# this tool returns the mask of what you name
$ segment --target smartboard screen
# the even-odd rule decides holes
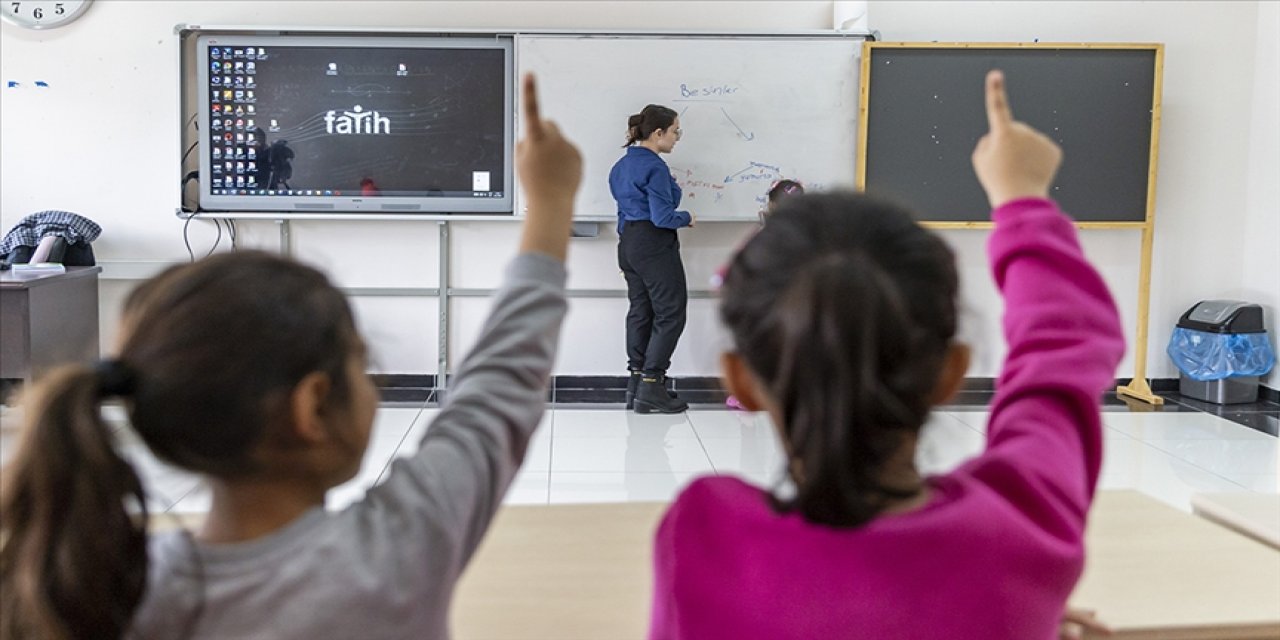
[[[198,42],[201,88],[201,208],[217,210],[308,211],[511,212],[511,49],[509,41],[457,39],[313,38],[272,36],[223,38],[201,37]]]

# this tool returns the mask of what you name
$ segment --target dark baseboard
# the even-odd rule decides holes
[[[1280,404],[1280,390],[1270,388],[1264,385],[1260,385],[1259,398],[1262,401]]]
[[[547,400],[559,404],[623,404],[628,376],[581,376],[554,376]],[[374,381],[381,391],[382,401],[414,403],[438,400],[435,394],[437,377],[433,374],[374,374]],[[688,401],[697,404],[723,403],[727,395],[721,386],[719,378],[711,376],[672,377],[669,385]],[[957,405],[979,405],[988,403],[995,388],[996,378],[965,378]],[[1179,386],[1178,378],[1159,378],[1148,380],[1153,392],[1163,395],[1177,394]],[[21,380],[0,379],[0,403],[6,403],[9,395],[21,387]],[[1259,392],[1259,403],[1280,404],[1280,390],[1261,385]],[[1107,403],[1119,406],[1125,404],[1108,393]],[[1132,379],[1117,379],[1116,384],[1120,386],[1129,384]]]
[[[619,404],[624,401],[625,391],[629,378],[624,375],[561,375],[553,378],[548,394],[549,401],[559,404]],[[384,401],[392,402],[409,402],[436,399],[431,395],[435,387],[436,375],[378,374],[374,379],[382,391]],[[699,404],[723,403],[727,395],[717,376],[681,376],[670,379],[669,385],[688,401]],[[973,377],[965,379],[955,403],[959,405],[983,405],[988,403],[996,388],[996,377]],[[1176,394],[1178,390],[1178,378],[1161,378],[1148,381],[1156,394]],[[1264,401],[1279,402],[1277,391],[1263,387],[1259,398]],[[1126,403],[1108,393],[1107,403],[1122,407]],[[1116,386],[1131,384],[1132,378],[1116,379]]]

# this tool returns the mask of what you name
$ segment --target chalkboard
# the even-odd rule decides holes
[[[516,37],[517,69],[537,73],[542,109],[580,148],[584,157],[584,177],[575,212],[580,219],[615,219],[617,209],[606,182],[610,168],[623,154],[627,117],[653,102],[679,111],[683,136],[673,153],[664,156],[685,193],[681,206],[702,219],[756,220],[771,183],[780,178],[795,178],[812,188],[853,187],[856,140],[857,92],[862,38],[853,36],[795,37],[603,36],[528,35]],[[523,206],[518,192],[517,211]]]
[[[1154,152],[1159,114],[1159,44],[1112,48],[1102,45],[984,48],[980,45],[932,45],[906,46],[896,43],[867,43],[864,81],[865,155],[859,158],[865,190],[905,203],[926,222],[989,221],[989,205],[973,173],[970,159],[976,141],[987,131],[982,85],[987,71],[998,68],[1004,72],[1014,116],[1052,137],[1063,148],[1064,160],[1050,194],[1079,222],[1147,222],[1149,212],[1150,182],[1154,180]]]

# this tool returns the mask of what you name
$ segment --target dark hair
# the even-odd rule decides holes
[[[271,472],[254,458],[260,444],[289,446],[285,425],[291,390],[311,372],[325,372],[333,382],[329,402],[341,409],[348,405],[352,389],[345,371],[349,356],[361,347],[346,300],[319,271],[282,258],[259,252],[238,252],[172,268],[135,289],[125,304],[123,342],[116,359],[94,369],[78,365],[57,369],[34,387],[20,449],[5,470],[0,499],[0,584],[4,592],[0,638],[119,638],[124,634],[143,595],[147,576],[146,500],[137,474],[115,449],[111,432],[100,415],[100,402],[107,396],[122,395],[133,429],[159,458],[183,468],[222,477],[248,477]]]
[[[721,314],[741,357],[762,383],[781,413],[779,425],[796,491],[793,498],[772,497],[781,512],[797,510],[810,522],[835,526],[857,526],[870,520],[893,500],[914,496],[921,487],[888,486],[881,480],[885,465],[926,422],[932,396],[957,324],[956,301],[958,282],[953,253],[939,237],[918,225],[904,209],[853,193],[829,193],[785,198],[766,226],[732,259],[721,291]]]
[[[767,194],[768,202],[773,205],[782,199],[794,195],[800,195],[806,192],[801,183],[797,181],[788,179],[784,179],[776,182],[770,189]]]
[[[648,139],[653,132],[671,127],[678,115],[673,109],[661,105],[649,104],[640,113],[632,115],[628,118],[628,127],[627,140],[623,147],[627,147]]]

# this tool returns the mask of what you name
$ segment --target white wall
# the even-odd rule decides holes
[[[1276,319],[1280,310],[1280,143],[1280,45],[1280,2],[1263,2],[1259,9],[1257,33],[1257,50],[1249,150],[1243,247],[1243,283],[1236,297],[1264,304],[1273,346],[1280,342],[1280,322]],[[1280,371],[1274,369],[1262,382],[1273,388],[1280,387]]]
[[[27,213],[52,207],[82,212],[107,229],[95,248],[110,273],[125,274],[140,262],[185,260],[180,223],[174,216],[179,148],[177,23],[213,25],[634,29],[819,29],[831,27],[831,2],[291,2],[145,2],[101,0],[78,23],[50,32],[28,32],[5,24],[0,31],[0,79],[23,81],[23,89],[0,89],[0,227],[7,228]],[[1148,376],[1177,375],[1162,351],[1176,317],[1198,299],[1240,295],[1276,307],[1276,129],[1275,4],[1248,2],[870,2],[870,24],[890,40],[1165,42],[1166,54]],[[298,256],[324,264],[343,286],[437,287],[437,226],[432,223],[294,222],[293,246]],[[436,367],[436,302],[402,297],[362,297],[355,303],[381,371],[434,374]],[[958,231],[945,234],[957,249],[964,281],[964,336],[978,346],[973,376],[995,376],[1003,353],[998,331],[1000,301],[989,282],[983,252],[985,233]],[[623,300],[574,300],[557,372],[584,374],[621,372]],[[486,287],[496,285],[500,264],[515,246],[515,223],[454,223],[454,287]],[[1131,341],[1136,311],[1138,233],[1100,230],[1085,234],[1086,249],[1117,293]],[[690,323],[672,366],[674,374],[714,375],[716,350],[723,341],[709,302],[693,301]],[[690,283],[700,288],[749,227],[710,224],[682,233]],[[607,229],[600,238],[575,240],[570,263],[572,288],[623,288],[614,265],[614,235]],[[483,299],[460,299],[453,304],[454,358],[461,353],[486,305]],[[114,313],[132,281],[109,279],[102,284],[104,343],[114,328]],[[241,224],[243,242],[273,248],[278,242],[274,223]],[[206,250],[214,239],[210,223],[194,222],[194,243]],[[49,89],[29,88],[37,78],[49,82]],[[1119,374],[1133,372],[1128,359]]]

